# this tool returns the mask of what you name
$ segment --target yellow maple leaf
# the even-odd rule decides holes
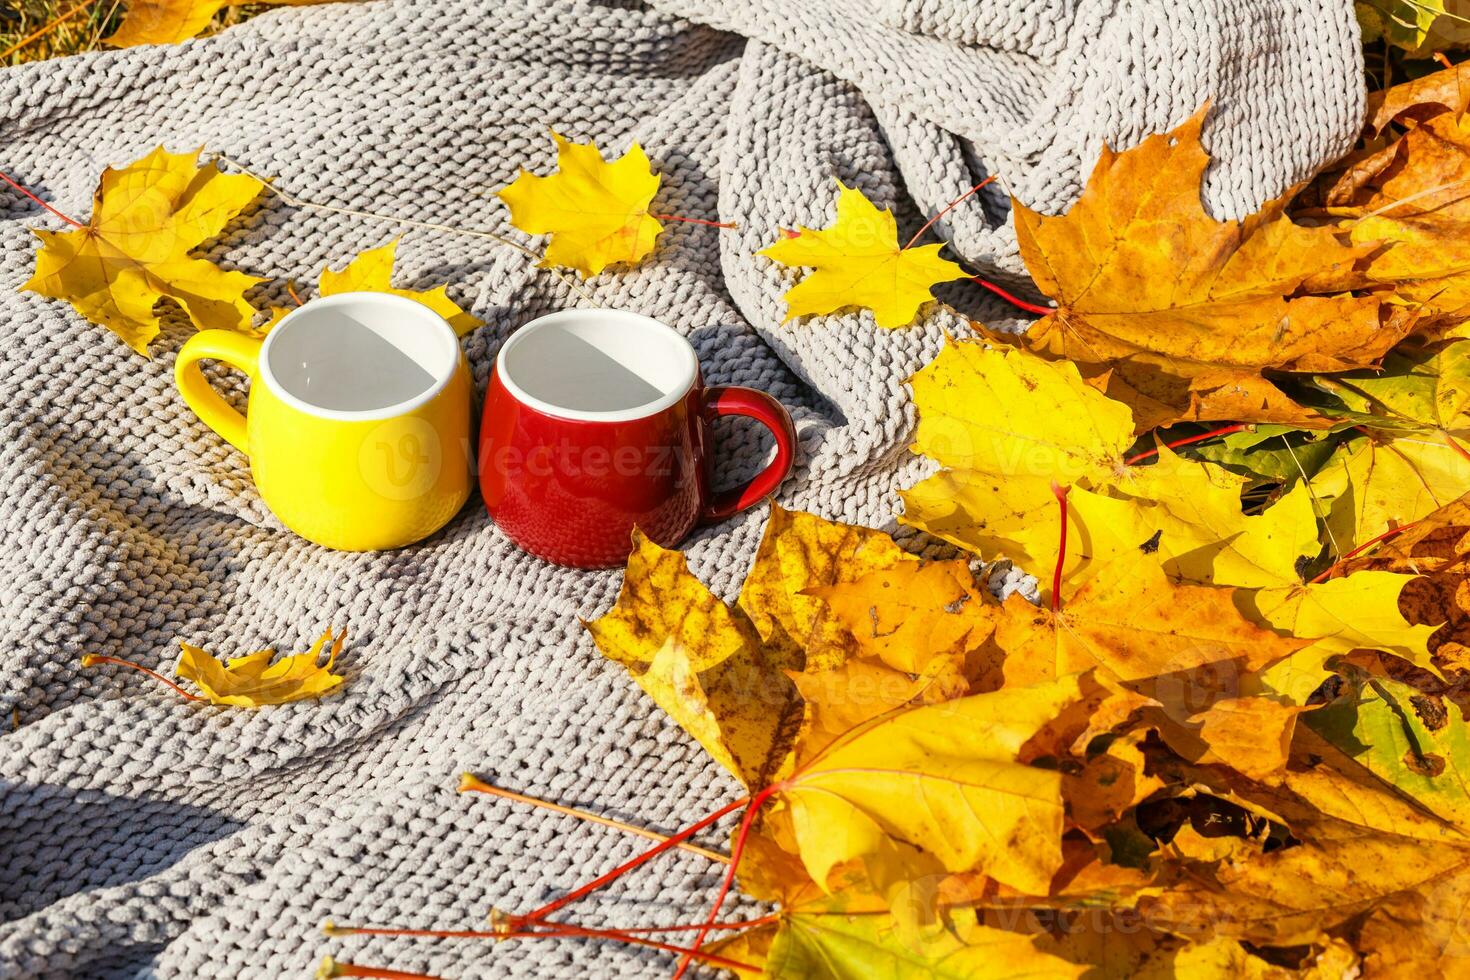
[[[936,657],[957,656],[962,661],[965,654],[978,648],[992,632],[995,606],[984,597],[963,560],[924,563],[908,562],[873,572],[846,583],[807,589],[808,594],[819,597],[855,639],[858,652],[906,675],[922,675]]]
[[[611,264],[638,262],[652,251],[663,226],[648,210],[661,183],[642,147],[636,141],[617,161],[606,162],[593,143],[575,144],[552,132],[558,149],[557,172],[544,178],[522,169],[517,179],[497,193],[510,210],[512,225],[526,233],[551,235],[541,267],[564,266],[576,269],[583,277],[595,275]]]
[[[841,662],[851,650],[852,639],[845,629],[826,615],[826,604],[812,590],[856,580],[870,573],[919,562],[884,533],[782,508],[774,503],[755,559],[741,589],[737,607],[749,618],[771,655],[785,668],[796,669]]]
[[[1008,598],[996,625],[995,640],[1006,655],[1004,670],[1007,684],[1026,684],[1095,668],[1162,703],[1176,697],[1198,698],[1215,679],[1227,685],[1241,675],[1253,673],[1305,646],[1308,641],[1282,637],[1245,619],[1235,606],[1237,589],[1171,583],[1157,556],[1134,548],[1100,569],[1053,610],[1034,606],[1015,594]],[[1186,689],[1175,689],[1173,675],[1188,673]]]
[[[1342,835],[1273,851],[1260,857],[1244,857],[1220,863],[1207,881],[1190,882],[1139,902],[1139,909],[1151,926],[1184,935],[1213,934],[1273,946],[1316,942],[1324,930],[1334,928],[1370,909],[1385,898],[1470,872],[1470,849],[1443,844],[1427,848],[1422,841],[1389,834]]]
[[[127,47],[146,44],[173,44],[182,42],[203,33],[221,9],[257,2],[275,5],[303,5],[323,0],[128,0],[122,21],[117,30],[104,40],[113,47]]]
[[[1265,782],[1277,780],[1287,764],[1298,717],[1306,707],[1282,703],[1269,696],[1221,697],[1203,711],[1188,719],[1191,726],[1198,726],[1197,736],[1206,748],[1198,761],[1224,763],[1249,778]]]
[[[823,604],[824,624],[809,635],[819,649],[809,649],[807,670],[789,673],[806,702],[807,718],[801,741],[804,761],[838,736],[879,715],[908,705],[937,703],[1000,687],[1000,675],[979,651],[990,634],[996,606],[985,596],[964,561],[922,563],[910,560],[847,581],[806,589],[805,594]],[[824,626],[837,624],[846,643],[834,643]]]
[[[461,338],[483,325],[484,321],[464,310],[448,296],[447,286],[441,285],[429,290],[419,291],[395,288],[391,283],[399,240],[395,239],[380,247],[362,252],[340,271],[324,268],[319,278],[318,294],[324,296],[356,291],[383,292],[415,300],[442,316]],[[270,321],[261,330],[268,331],[289,311],[274,307]]]
[[[978,977],[1072,980],[1086,973],[1087,966],[1039,948],[1027,934],[979,924],[973,909],[949,910],[945,922],[915,930],[891,913],[842,914],[848,910],[840,908],[784,916],[765,949],[763,976],[774,978],[883,978],[887,980],[949,980]]]
[[[1117,820],[1128,810],[1165,785],[1160,779],[1146,774],[1147,761],[1139,746],[1144,736],[1140,734],[1122,734],[1110,740],[1103,751],[1093,756],[1076,773],[1065,773],[1063,777],[1063,793],[1071,820],[1088,831],[1095,831]]]
[[[1171,577],[1187,582],[1254,587],[1297,583],[1297,562],[1319,552],[1317,521],[1309,490],[1299,487],[1260,515],[1245,515],[1240,504],[1245,480],[1216,465],[1187,459],[1161,447],[1150,465],[1128,465],[1124,454],[1133,440],[1133,419],[1128,407],[1086,383],[1071,363],[1047,361],[1027,351],[990,347],[978,340],[951,343],[912,380],[919,421],[914,450],[950,467],[901,494],[906,508],[900,519],[987,558],[1003,555],[1034,574],[1044,575],[1056,565],[1059,539],[1052,483],[1072,486],[1067,508],[1074,532],[1063,573],[1074,584],[1086,570],[1123,552],[1145,546],[1159,552]]]
[[[1127,406],[1109,398],[1085,382],[1072,364],[1048,361],[1026,351],[991,347],[981,341],[950,341],[932,362],[915,374],[911,382],[920,416],[913,449],[950,468],[974,470],[1006,477],[1035,477],[1069,484],[1109,482],[1124,471],[1123,453],[1134,440],[1132,415]]]
[[[1458,334],[1470,309],[1470,251],[1465,240],[1470,214],[1463,188],[1470,175],[1470,121],[1463,112],[1466,81],[1456,69],[1396,89],[1392,108],[1415,121],[1402,135],[1348,169],[1328,192],[1327,200],[1346,221],[1343,228],[1355,243],[1375,246],[1393,243],[1375,254],[1368,271],[1379,283],[1392,283],[1395,300],[1414,304],[1421,310],[1420,329],[1453,326]],[[1441,88],[1459,94],[1446,100]]]
[[[934,284],[968,277],[960,265],[938,256],[942,244],[903,249],[898,242],[896,222],[890,209],[879,211],[863,193],[840,182],[835,222],[824,230],[801,228],[795,237],[784,238],[757,252],[782,264],[815,269],[784,295],[788,305],[786,320],[813,314],[827,314],[855,306],[872,310],[878,326],[891,329],[910,325],[922,305],[930,301]]]
[[[1035,551],[1036,533],[1043,528],[1054,542],[1055,528],[1038,519],[1052,504],[1051,483],[1097,487],[1137,478],[1124,463],[1124,453],[1134,440],[1133,416],[1126,405],[1109,398],[1084,381],[1073,364],[1048,361],[1026,351],[991,347],[981,341],[952,341],[911,382],[919,418],[913,450],[949,468],[901,494],[905,510],[899,519],[990,559],[1001,553],[1025,565]]]
[[[99,183],[90,224],[75,231],[34,231],[41,242],[33,277],[20,288],[69,302],[90,321],[110,329],[142,355],[161,327],[154,305],[166,297],[180,305],[198,329],[222,328],[249,332],[256,310],[242,294],[261,280],[240,272],[223,270],[208,260],[190,257],[189,252],[219,234],[227,223],[255,199],[264,185],[252,176],[221,173],[216,165],[198,166],[199,151],[174,155],[160,148],[121,169],[106,168]]]
[[[273,662],[274,651],[269,649],[230,659],[225,665],[201,648],[183,642],[176,670],[177,675],[197,684],[212,704],[245,707],[257,707],[319,697],[341,684],[345,677],[332,673],[332,668],[346,638],[346,630],[335,634],[329,627],[307,652],[287,656]],[[325,663],[320,663],[320,654],[332,643]]]
[[[608,613],[585,624],[603,655],[625,667],[638,685],[729,771],[753,788],[767,784],[785,768],[801,717],[800,698],[793,684],[772,660],[748,621],[737,615],[690,573],[683,555],[659,546],[637,531],[618,601]]]
[[[1330,503],[1325,526],[1339,556],[1393,528],[1425,517],[1464,494],[1470,486],[1470,458],[1444,440],[1417,434],[1398,436],[1375,434],[1345,443],[1312,479],[1316,494]]]
[[[1470,562],[1470,494],[1465,494],[1445,504],[1371,551],[1343,563],[1341,571],[1350,572],[1366,569],[1418,575],[1433,575],[1441,573],[1464,574]]]
[[[856,863],[878,888],[921,877],[930,868],[952,872],[977,871],[1028,893],[1044,894],[1061,862],[1062,804],[1059,773],[1022,764],[1016,760],[1022,745],[1080,695],[1077,677],[1065,677],[1024,689],[1014,688],[909,710],[862,730],[829,748],[779,784],[780,798],[789,806],[800,856],[813,879],[831,889],[832,875]]]
[[[1124,551],[1146,545],[1158,553],[1169,576],[1182,582],[1260,588],[1300,584],[1302,560],[1315,557],[1321,549],[1317,519],[1310,490],[1302,483],[1258,514],[1248,515],[1242,512],[1241,493],[1246,481],[1212,464],[1186,460],[1163,448],[1152,479],[1171,482],[1166,490],[1155,481],[1150,488],[1154,496],[1136,496],[1123,492],[1093,492],[1074,488],[1067,501],[1075,532],[1064,570],[1068,582]],[[1029,555],[1039,559],[1038,571],[1056,564],[1057,531],[1039,522],[1027,539]]]
[[[1410,623],[1400,610],[1400,593],[1415,577],[1386,571],[1362,571],[1319,583],[1262,589],[1252,593],[1242,593],[1238,605],[1248,620],[1313,642],[1262,672],[1266,685],[1297,703],[1304,703],[1329,674],[1329,660],[1357,649],[1382,650],[1436,673],[1427,646],[1436,626]]]
[[[1260,212],[1239,221],[1217,221],[1204,210],[1198,190],[1209,159],[1199,141],[1207,106],[1170,133],[1151,135],[1134,149],[1119,153],[1105,147],[1081,197],[1064,216],[1046,216],[1015,202],[1014,217],[1021,254],[1038,285],[1059,307],[1030,328],[1025,342],[1035,350],[1089,364],[1120,364],[1131,387],[1173,407],[1177,417],[1250,419],[1241,413],[1253,405],[1270,406],[1280,401],[1280,392],[1260,375],[1261,370],[1338,371],[1371,365],[1408,331],[1413,317],[1375,296],[1350,292],[1369,283],[1359,267],[1374,248],[1342,243],[1335,228],[1298,226],[1284,216],[1285,198],[1267,203]],[[1224,394],[1227,407],[1218,412],[1202,411],[1199,399]]]
[[[1466,909],[1470,907],[1470,874],[1462,873],[1440,878],[1420,890],[1400,893],[1383,902],[1368,915],[1359,932],[1358,944],[1363,954],[1364,976],[1374,977],[1463,979],[1470,975],[1470,925],[1466,921]]]
[[[1238,941],[1224,937],[1196,941],[1181,948],[1172,946],[1152,957],[1131,975],[1132,980],[1255,980],[1342,980],[1357,973],[1358,963],[1350,945],[1339,939],[1324,940],[1321,951],[1308,956],[1297,968],[1288,968],[1271,963],[1250,951]],[[1207,839],[1214,843],[1237,840],[1229,837]],[[1193,832],[1187,825],[1176,838]]]

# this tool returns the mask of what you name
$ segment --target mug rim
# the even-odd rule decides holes
[[[259,377],[273,395],[290,407],[314,417],[342,421],[381,421],[405,415],[427,404],[443,392],[454,378],[461,354],[458,337],[446,319],[418,301],[394,294],[363,290],[357,290],[316,297],[288,312],[269,332],[262,343],[257,361]],[[439,331],[441,340],[447,340],[448,362],[429,388],[410,398],[384,407],[371,409],[335,409],[313,404],[289,392],[270,369],[271,343],[306,312],[365,300],[374,304],[397,308],[399,312],[424,319],[429,328]]]
[[[617,423],[634,421],[658,415],[684,400],[698,381],[700,368],[697,354],[687,338],[670,326],[655,318],[631,311],[609,308],[596,307],[564,309],[535,318],[522,325],[503,343],[495,359],[496,377],[514,400],[538,413],[562,420],[599,423]],[[506,370],[506,355],[532,333],[563,321],[593,315],[635,323],[676,341],[684,362],[685,382],[651,401],[626,409],[594,410],[569,408],[548,402],[525,391]]]

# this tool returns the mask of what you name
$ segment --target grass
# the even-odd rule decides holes
[[[100,40],[116,26],[122,7],[122,0],[0,0],[0,65],[10,65],[82,52],[99,47]]]
[[[125,0],[0,0],[0,67],[80,53],[106,47],[104,40],[119,24],[126,6]],[[227,7],[215,18],[214,29],[241,22],[263,7]]]

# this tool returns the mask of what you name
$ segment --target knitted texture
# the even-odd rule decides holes
[[[659,976],[667,957],[577,940],[468,944],[322,937],[322,920],[474,929],[491,907],[525,911],[634,855],[647,842],[512,803],[454,793],[460,773],[668,832],[739,795],[737,785],[594,649],[577,621],[611,605],[620,576],[546,566],[507,543],[474,499],[444,531],[418,546],[386,554],[336,554],[293,537],[261,505],[244,459],[185,410],[170,377],[187,325],[172,321],[146,361],[63,304],[16,292],[35,264],[32,228],[60,225],[20,196],[0,188],[0,720],[0,977],[306,977],[322,955],[455,977]],[[782,294],[801,274],[752,255],[785,228],[831,221],[837,177],[895,210],[905,233],[991,171],[1032,207],[1064,211],[1104,140],[1122,147],[1179,122],[1213,97],[1206,202],[1220,216],[1245,213],[1347,148],[1360,123],[1359,56],[1351,0],[653,0],[651,7],[613,0],[386,0],[276,10],[215,37],[178,46],[87,55],[0,73],[0,169],[83,219],[99,172],[161,145],[227,154],[304,200],[472,228],[506,228],[494,191],[524,167],[544,173],[554,165],[548,127],[616,152],[638,139],[664,176],[659,211],[739,223],[737,231],[671,223],[649,261],[589,281],[598,303],[660,317],[691,338],[710,383],[755,385],[789,405],[801,436],[801,465],[779,496],[784,505],[892,530],[898,489],[918,481],[923,464],[908,450],[914,419],[906,379],[973,318],[1015,328],[1006,310],[970,283],[947,287],[921,326],[882,332],[865,312],[784,324]],[[88,650],[171,671],[180,638],[225,655],[271,646],[301,651],[326,624],[350,626],[345,686],[322,700],[251,711],[188,704],[131,671],[78,667]],[[464,341],[480,389],[499,343],[533,316],[586,302],[512,250],[462,234],[408,230],[400,249],[399,286],[439,284],[489,324]],[[274,278],[260,304],[402,231],[390,222],[296,208],[268,196],[206,253],[224,266]],[[578,922],[632,926],[695,920],[724,868],[676,850],[567,912]],[[994,279],[1025,283],[999,182],[937,224],[958,255]],[[763,508],[697,533],[687,544],[694,572],[726,596],[738,589],[765,521]],[[717,430],[720,480],[752,473],[770,449],[761,429],[723,422]]]

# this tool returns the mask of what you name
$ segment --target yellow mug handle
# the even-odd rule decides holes
[[[175,366],[175,382],[186,403],[203,422],[243,453],[248,455],[247,428],[246,418],[226,401],[204,378],[198,362],[205,359],[221,361],[244,373],[255,383],[258,375],[258,364],[261,341],[227,329],[208,329],[195,334],[180,349]]]

